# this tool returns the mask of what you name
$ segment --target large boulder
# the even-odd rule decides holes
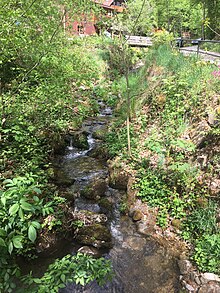
[[[88,199],[92,199],[94,200],[98,199],[103,196],[104,196],[108,186],[107,184],[107,180],[106,180],[102,178],[95,178],[84,187],[81,189],[80,194],[84,197]]]
[[[101,224],[91,224],[93,225],[84,226],[79,228],[76,233],[75,238],[76,241],[84,245],[94,246],[95,247],[100,249],[101,248],[110,248],[112,247],[112,243],[111,234],[108,228],[105,226]]]

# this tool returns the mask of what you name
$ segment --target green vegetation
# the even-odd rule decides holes
[[[112,131],[106,137],[110,155],[119,157],[127,162],[129,171],[131,167],[137,174],[135,187],[139,190],[138,195],[142,201],[157,209],[157,223],[162,227],[167,227],[175,219],[179,220],[182,237],[193,243],[195,247],[192,257],[201,271],[219,272],[219,227],[217,221],[217,213],[218,207],[217,203],[208,200],[211,194],[207,181],[200,178],[216,178],[218,163],[215,159],[218,151],[217,143],[219,139],[218,127],[214,124],[207,130],[197,130],[198,124],[206,120],[209,113],[214,113],[216,121],[219,124],[218,99],[211,102],[218,91],[220,84],[220,80],[216,72],[216,67],[194,58],[186,58],[166,46],[156,46],[156,48],[148,51],[146,57],[146,65],[137,73],[133,73],[129,77],[132,84],[131,93],[132,108],[131,117],[132,141],[131,145],[132,157],[128,157],[126,148],[125,117],[123,109],[126,105],[125,99],[120,99],[120,108],[118,112],[119,118],[112,127]],[[198,152],[202,150],[206,155],[211,145],[215,149],[210,158],[212,165],[210,163],[205,167],[198,163]],[[125,97],[124,77],[119,79],[117,87],[120,97]],[[198,138],[198,131],[203,138]],[[206,108],[211,103],[212,107]]]
[[[15,290],[16,278],[21,278],[19,268],[16,263],[19,255],[29,258],[36,258],[36,244],[41,234],[49,236],[51,232],[64,234],[65,230],[64,210],[68,204],[62,195],[52,183],[54,175],[51,166],[51,160],[65,143],[63,137],[70,130],[77,129],[85,118],[96,114],[98,107],[94,97],[94,86],[103,76],[105,69],[105,62],[100,58],[99,53],[100,42],[95,39],[82,40],[76,37],[70,40],[63,33],[62,20],[66,12],[46,0],[29,4],[24,1],[3,1],[0,10],[2,17],[0,27],[1,54],[0,61],[0,145],[1,149],[0,158],[0,174],[1,178],[0,195],[0,292],[11,292]],[[90,261],[92,267],[96,268],[97,274],[92,276],[100,281],[105,274],[99,271],[108,267],[102,260]],[[89,9],[85,1],[80,5],[74,6],[78,11],[88,9],[93,11],[94,3]],[[85,283],[93,277],[89,276],[85,278]],[[48,287],[53,288],[53,283],[48,283]],[[67,11],[71,5],[67,0]],[[69,275],[73,274],[71,265]],[[56,4],[64,4],[63,0]],[[94,50],[98,52],[94,57]],[[101,268],[97,269],[100,264]]]
[[[164,10],[164,0],[156,1],[147,1],[139,18],[139,22],[135,24],[135,19],[142,8],[143,1],[128,2],[129,13],[120,15],[116,22],[130,33],[147,34],[155,28],[166,28],[170,33],[163,30],[154,34],[155,48],[147,50],[131,49],[121,40],[114,41],[101,37],[81,38],[65,35],[62,23],[67,11],[80,15],[86,13],[99,13],[99,9],[90,1],[57,1],[57,6],[45,0],[28,3],[24,1],[3,0],[0,9],[1,16],[0,31],[1,54],[0,59],[0,177],[0,292],[11,292],[15,289],[17,278],[21,278],[17,260],[18,256],[29,258],[36,258],[36,244],[41,233],[62,233],[64,229],[63,221],[68,203],[53,183],[54,175],[51,166],[51,160],[64,144],[64,135],[80,126],[85,118],[97,114],[98,108],[97,99],[104,99],[110,106],[115,106],[116,118],[111,130],[106,137],[110,157],[119,156],[138,172],[136,186],[139,190],[138,196],[149,204],[158,208],[158,224],[163,227],[167,226],[175,217],[183,222],[182,234],[185,239],[190,239],[195,246],[194,259],[201,270],[218,271],[219,238],[216,197],[203,210],[198,203],[210,197],[209,187],[203,176],[205,171],[208,177],[215,176],[220,171],[216,148],[211,152],[212,162],[205,167],[195,163],[198,151],[216,143],[219,139],[219,104],[218,91],[220,83],[218,69],[213,65],[208,65],[200,60],[186,58],[166,46],[160,47],[161,43],[169,44],[182,29],[194,31],[195,35],[201,36],[202,12],[204,8],[210,20],[205,22],[207,31],[211,36],[217,28],[219,7],[214,2],[216,11],[206,0],[203,8],[200,1],[177,1],[173,7],[169,0]],[[110,275],[110,263],[102,259],[96,260],[79,254],[73,257],[67,256],[51,265],[42,278],[35,278],[30,275],[28,279],[29,284],[39,284],[38,292],[56,292],[68,282],[74,281],[83,285],[95,279],[100,283]],[[193,125],[211,113],[216,116],[204,140],[199,142],[192,139],[187,131],[194,131]],[[132,69],[139,59],[145,59],[145,66],[139,71]],[[127,211],[127,203],[123,200],[120,207],[121,211]],[[84,222],[76,221],[72,226],[81,227]],[[131,156],[127,156],[127,148],[131,149]],[[104,30],[104,21],[100,25]],[[66,10],[60,9],[65,4]],[[204,223],[206,217],[210,220]],[[182,16],[179,22],[180,11]]]
[[[49,266],[43,277],[39,278],[34,278],[31,274],[23,278],[25,282],[31,287],[27,288],[28,292],[34,292],[43,293],[52,292],[57,293],[60,288],[64,288],[69,283],[73,283],[79,284],[83,286],[94,280],[96,280],[99,285],[103,285],[106,281],[112,279],[112,270],[110,261],[106,260],[103,258],[95,259],[90,256],[79,253],[76,256],[67,255],[61,259],[57,259],[54,263]]]

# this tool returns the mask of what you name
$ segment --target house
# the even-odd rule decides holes
[[[103,9],[103,13],[102,13],[99,18],[93,15],[81,15],[80,20],[73,21],[73,22],[69,21],[69,19],[68,14],[66,18],[64,26],[67,27],[70,34],[83,36],[96,34],[98,32],[98,28],[97,25],[103,17],[104,16],[107,18],[111,18],[114,14],[123,12],[123,11],[125,7],[125,1],[123,0],[91,0],[94,2],[98,5]]]

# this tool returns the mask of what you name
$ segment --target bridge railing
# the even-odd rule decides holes
[[[215,40],[211,40],[193,39],[180,38],[176,39],[176,41],[178,44],[178,46],[181,51],[185,51],[194,52],[199,56],[199,54],[204,54],[215,57],[220,58],[220,53],[207,51],[201,49],[201,44],[204,43],[215,43],[220,45],[220,41]],[[184,48],[184,42],[189,43],[193,45],[197,45],[197,47],[196,51],[192,50],[188,48]]]

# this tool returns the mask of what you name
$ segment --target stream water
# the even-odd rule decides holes
[[[78,292],[93,293],[107,293],[113,292],[118,293],[122,292],[131,293],[167,293],[178,292],[179,281],[178,283],[179,274],[176,261],[169,253],[166,249],[160,246],[154,241],[147,238],[137,233],[135,225],[128,216],[121,216],[119,210],[119,203],[122,196],[124,195],[122,191],[117,190],[107,187],[105,194],[105,198],[111,202],[112,209],[103,210],[97,201],[89,200],[82,197],[75,198],[75,211],[86,210],[98,213],[105,213],[108,219],[108,224],[113,240],[113,247],[109,251],[104,253],[104,256],[112,261],[114,276],[113,280],[102,287],[99,287],[96,282],[89,284],[85,288],[72,284],[68,285],[65,289],[61,290],[62,293]],[[100,102],[101,111],[100,115],[97,119],[89,120],[84,123],[83,128],[88,134],[87,138],[88,142],[88,150],[81,151],[73,147],[71,141],[69,147],[67,147],[66,153],[61,160],[61,167],[66,175],[76,181],[73,185],[82,187],[93,178],[102,177],[106,179],[108,172],[105,161],[99,160],[90,156],[91,151],[97,147],[98,141],[93,138],[93,133],[105,127],[108,122],[111,115],[111,109],[106,107]]]
[[[105,193],[103,198],[110,203],[110,208],[103,207],[99,201],[82,197],[79,191],[91,181],[102,180],[107,183],[108,173],[108,169],[105,160],[95,158],[93,152],[101,144],[100,140],[95,139],[93,134],[98,130],[104,129],[111,118],[111,109],[106,107],[100,101],[100,116],[93,119],[89,119],[85,121],[82,127],[84,133],[87,133],[88,150],[80,150],[74,146],[74,142],[70,139],[69,145],[66,148],[65,154],[61,155],[56,158],[55,167],[70,182],[74,182],[68,189],[74,194],[79,194],[75,196],[74,205],[74,212],[89,211],[98,214],[105,214],[107,220],[106,224],[111,233],[112,241],[112,249],[100,250],[103,256],[111,260],[113,268],[114,274],[113,280],[101,287],[95,282],[93,282],[84,287],[74,284],[70,284],[64,289],[60,290],[60,293],[123,293],[172,293],[179,292],[179,273],[175,259],[166,249],[162,247],[155,241],[137,233],[135,223],[127,216],[121,216],[119,209],[119,204],[121,199],[124,195],[124,191],[115,190],[107,186]],[[61,255],[70,252],[75,253],[78,247],[86,245],[78,243],[76,247],[74,242],[71,246],[63,247]]]

